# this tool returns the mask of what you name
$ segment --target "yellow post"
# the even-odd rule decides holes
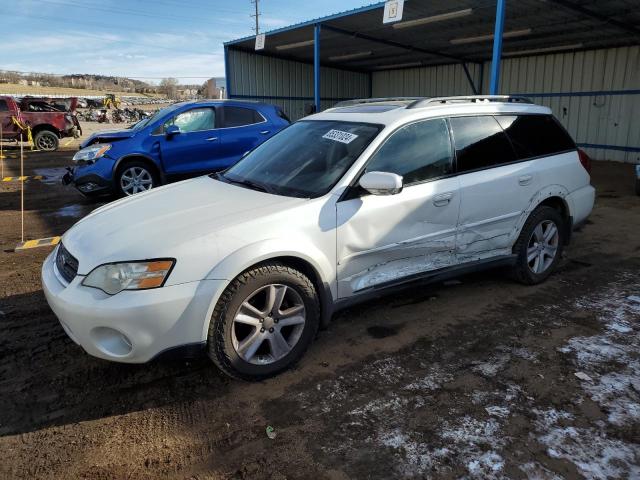
[[[3,145],[3,138],[2,123],[0,120],[0,179],[4,178],[4,164]]]
[[[20,168],[21,174],[20,172],[21,180],[21,242],[24,242],[24,184],[23,151],[23,136],[21,132],[20,139],[20,164],[21,162]]]

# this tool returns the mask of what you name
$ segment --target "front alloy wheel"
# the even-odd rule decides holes
[[[242,273],[231,282],[219,299],[213,312],[210,324],[207,345],[208,355],[221,370],[232,377],[248,380],[256,380],[270,377],[290,367],[300,359],[316,335],[320,317],[320,302],[314,285],[304,273],[276,261],[258,265]]]
[[[120,188],[123,193],[128,196],[141,192],[149,190],[154,187],[153,177],[151,173],[145,168],[141,166],[132,166],[124,169],[120,176]]]
[[[305,307],[301,297],[294,289],[281,284],[271,284],[259,288],[246,299],[238,309],[233,319],[232,340],[234,349],[243,360],[252,364],[263,365],[275,362],[286,356],[298,342],[304,329],[305,319]]]

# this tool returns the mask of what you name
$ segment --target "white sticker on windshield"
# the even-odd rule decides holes
[[[328,132],[321,138],[323,138],[335,141],[346,144],[350,143],[359,136],[351,133],[333,129]]]

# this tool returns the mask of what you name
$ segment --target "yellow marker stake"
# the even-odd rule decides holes
[[[0,120],[0,178],[4,178],[4,158],[5,158],[3,154],[3,138],[2,123]]]
[[[21,142],[20,143],[20,160],[21,166],[20,168],[21,172],[20,176],[21,184],[21,242],[24,242],[24,170],[23,165],[24,161],[23,156],[23,141],[22,143],[23,137],[21,133],[20,138]]]

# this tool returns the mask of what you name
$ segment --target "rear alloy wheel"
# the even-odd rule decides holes
[[[219,300],[212,317],[209,331],[208,352],[213,361],[226,373],[234,377],[249,380],[262,379],[276,374],[292,366],[303,354],[315,336],[319,323],[319,304],[314,285],[305,275],[294,269],[278,263],[267,263],[243,273],[229,285]]]
[[[48,130],[44,130],[37,133],[34,138],[34,144],[38,150],[47,151],[54,151],[58,149],[59,143],[59,139],[57,135],[53,132]]]
[[[550,268],[557,255],[559,240],[559,230],[556,224],[550,220],[544,220],[535,227],[529,241],[527,251],[527,260],[530,270],[535,274],[541,274]]]
[[[536,209],[527,220],[514,247],[514,253],[518,255],[517,262],[513,271],[517,280],[526,284],[537,284],[545,280],[554,270],[561,258],[564,242],[565,222],[561,214],[554,208],[544,206]]]
[[[126,196],[130,196],[142,192],[147,191],[156,186],[156,181],[153,174],[146,165],[139,163],[126,164],[121,170],[120,170],[117,181],[121,193]]]

